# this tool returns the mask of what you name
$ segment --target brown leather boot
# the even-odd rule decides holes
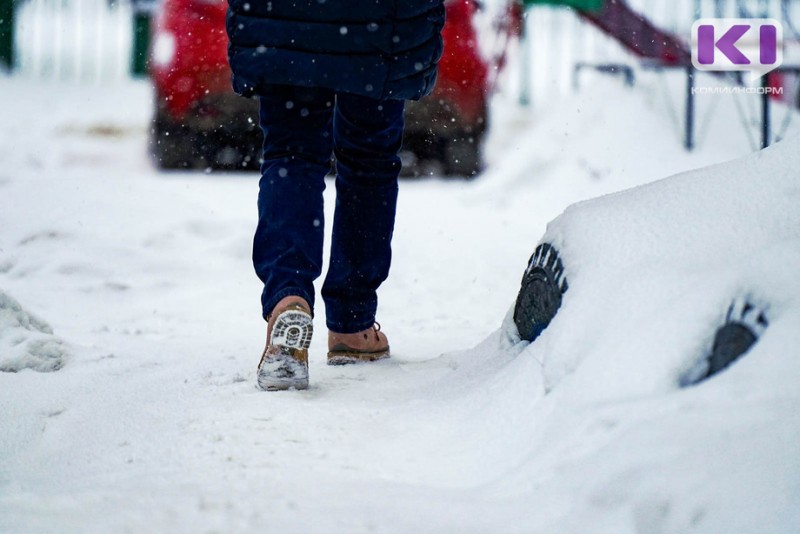
[[[257,374],[257,381],[260,388],[268,391],[308,388],[308,349],[310,345],[313,329],[310,307],[302,297],[288,296],[279,301],[268,318],[267,343],[259,364]]]
[[[380,324],[376,322],[374,326],[360,332],[349,334],[345,334],[329,331],[328,342],[329,349],[327,361],[329,365],[341,365],[362,362],[369,362],[387,358],[391,355],[386,335],[380,331]]]

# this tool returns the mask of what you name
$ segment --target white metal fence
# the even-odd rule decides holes
[[[15,71],[18,75],[40,79],[91,82],[122,79],[129,76],[133,40],[132,5],[130,0],[20,0],[15,19]],[[534,95],[555,91],[564,91],[571,87],[574,63],[579,62],[622,61],[631,57],[616,42],[579,18],[568,9],[542,6],[529,9],[527,19],[529,38],[526,45]],[[786,39],[798,41],[800,24],[800,0],[627,0],[631,7],[644,14],[657,26],[687,38],[693,21],[699,16],[770,16],[784,21]],[[485,0],[489,12],[497,13],[509,0]]]
[[[527,15],[528,40],[522,61],[529,63],[527,70],[530,86],[529,90],[533,99],[542,98],[554,93],[562,93],[572,90],[574,67],[577,62],[592,63],[617,62],[635,64],[634,58],[617,42],[577,16],[571,10],[546,6],[538,6],[528,10]],[[682,37],[689,44],[691,27],[697,18],[714,17],[746,18],[765,17],[778,19],[783,23],[786,48],[785,63],[800,64],[800,0],[626,0],[634,10],[645,15],[656,27]]]
[[[133,40],[132,5],[128,2],[110,3],[106,0],[25,0],[18,5],[15,22],[15,74],[19,76],[53,80],[81,82],[97,82],[122,79],[129,76]]]

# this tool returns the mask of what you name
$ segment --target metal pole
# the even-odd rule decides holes
[[[530,71],[531,55],[530,49],[528,25],[528,18],[530,11],[526,9],[523,14],[523,18],[521,28],[520,40],[521,54],[521,68],[520,72],[521,80],[519,100],[520,105],[526,107],[531,105]]]
[[[762,96],[761,94],[762,103],[762,131],[761,148],[763,149],[768,147],[771,143],[771,127],[770,104],[770,96],[765,89],[769,87],[769,74],[762,76],[761,80]]]
[[[134,39],[131,62],[131,72],[133,76],[138,77],[147,75],[148,54],[150,35],[150,12],[142,9],[138,9],[134,5],[133,24],[133,35]]]
[[[688,151],[692,151],[695,147],[694,131],[695,115],[695,106],[694,83],[695,73],[693,67],[689,66],[686,71],[687,76],[686,97],[685,138],[685,149]]]
[[[759,6],[760,16],[763,18],[768,18],[769,16],[770,9],[769,2],[768,0],[760,0],[759,2]]]
[[[14,59],[14,0],[0,0],[0,67],[4,66],[9,70],[13,69]]]
[[[715,0],[715,9],[714,16],[717,18],[722,18],[724,14],[724,7],[723,3],[727,0]]]

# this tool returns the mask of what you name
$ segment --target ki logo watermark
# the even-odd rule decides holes
[[[751,82],[757,80],[771,71],[781,66],[783,59],[783,28],[778,20],[766,18],[749,18],[745,19],[727,18],[705,18],[695,22],[692,28],[692,65],[699,71],[749,71]]]

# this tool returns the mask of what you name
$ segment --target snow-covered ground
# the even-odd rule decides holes
[[[379,319],[392,340],[393,359],[370,365],[332,368],[324,365],[325,335],[317,335],[311,346],[311,389],[301,392],[264,393],[255,389],[254,372],[264,341],[258,285],[249,262],[258,181],[254,174],[157,173],[144,153],[152,95],[143,81],[92,88],[0,78],[0,370],[0,398],[0,532],[287,532],[792,533],[800,530],[800,406],[798,353],[800,236],[797,134],[760,156],[576,206],[548,226],[570,204],[748,154],[751,149],[731,108],[722,105],[695,154],[684,153],[667,109],[648,92],[597,79],[588,90],[527,111],[515,107],[512,95],[499,95],[488,150],[490,169],[475,182],[428,180],[402,182],[392,275],[380,293]],[[529,255],[544,234],[562,249],[571,286],[552,326],[534,344],[516,343],[507,317]],[[754,350],[728,371],[694,388],[678,389],[677,376],[704,355],[731,299],[748,296],[768,306],[771,324]]]

